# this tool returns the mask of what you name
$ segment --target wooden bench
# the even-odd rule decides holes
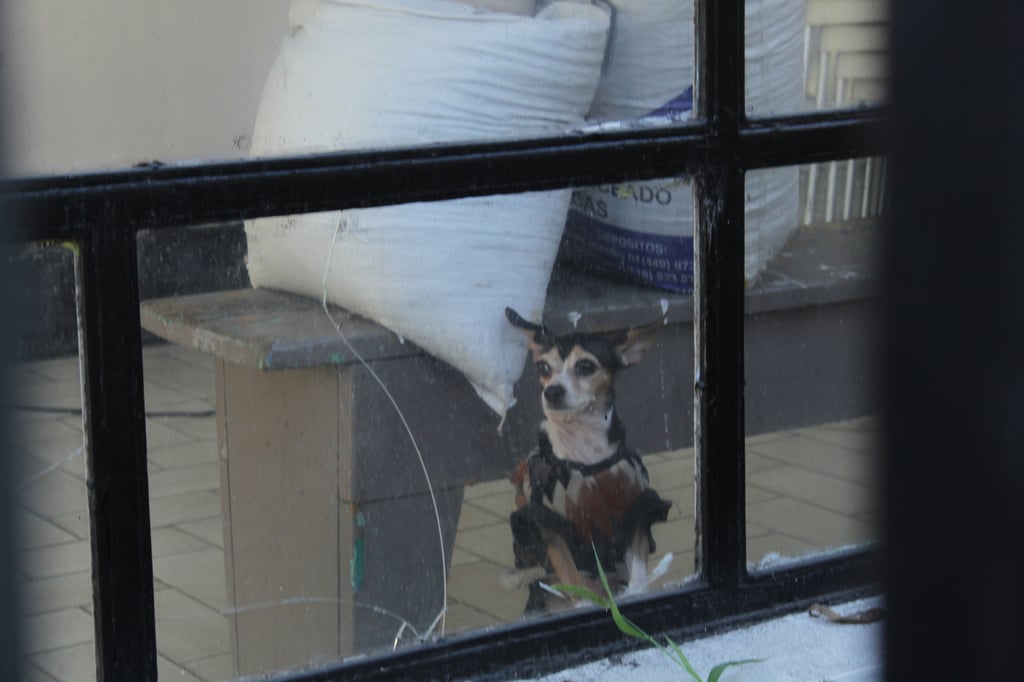
[[[400,623],[389,613],[400,614],[423,632],[441,609],[441,565],[437,526],[421,466],[400,419],[365,366],[355,360],[315,300],[272,291],[248,289],[146,301],[142,306],[143,328],[170,341],[211,354],[215,359],[216,413],[222,489],[228,603],[238,673],[246,675],[342,656],[391,643]],[[747,405],[749,434],[863,415],[872,411],[866,385],[871,367],[864,336],[870,319],[868,262],[871,240],[863,231],[799,231],[747,299]],[[377,325],[336,310],[348,339],[381,378],[400,405],[423,454],[439,507],[446,559],[450,561],[465,485],[507,477],[517,459],[533,448],[540,416],[536,379],[529,365],[517,391],[521,403],[511,411],[503,436],[497,435],[498,420],[459,373]],[[569,313],[581,313],[589,324],[612,328],[658,319],[662,299],[669,301],[669,324],[644,362],[621,377],[619,406],[632,444],[645,453],[685,447],[692,443],[693,365],[692,299],[575,274],[555,274],[549,292],[545,321],[554,329],[569,329]]]

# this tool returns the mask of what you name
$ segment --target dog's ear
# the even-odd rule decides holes
[[[512,325],[526,334],[531,335],[546,335],[544,328],[540,325],[528,321],[521,317],[516,311],[509,307],[505,307],[505,316]]]
[[[530,322],[521,317],[518,313],[509,307],[506,307],[505,311],[506,317],[512,325],[526,336],[531,354],[535,357],[541,354],[551,347],[551,341],[547,332],[543,326]]]
[[[656,322],[636,328],[631,328],[616,340],[614,347],[618,360],[623,367],[628,367],[641,361],[647,351],[653,343],[659,332],[666,322],[665,318]]]

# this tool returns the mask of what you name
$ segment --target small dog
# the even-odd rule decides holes
[[[544,327],[527,321],[509,307],[505,317],[525,336],[542,385],[541,397],[545,418],[540,427],[538,447],[518,465],[513,476],[516,511],[510,515],[517,572],[513,584],[531,583],[526,612],[547,609],[546,593],[537,582],[553,575],[557,582],[582,586],[604,593],[597,579],[596,552],[613,589],[625,588],[627,595],[644,591],[648,585],[647,560],[655,548],[651,524],[665,521],[671,505],[650,488],[648,474],[638,454],[626,446],[624,428],[615,410],[614,381],[619,371],[640,361],[665,321],[623,331],[552,335]]]

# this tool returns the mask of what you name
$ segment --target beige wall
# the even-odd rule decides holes
[[[6,127],[10,169],[17,174],[119,167],[158,159],[162,161],[238,157],[246,153],[263,81],[288,27],[288,0],[4,0],[0,32],[0,64],[7,87],[0,116]]]

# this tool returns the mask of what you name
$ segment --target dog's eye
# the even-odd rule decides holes
[[[536,363],[536,368],[538,372],[541,377],[548,377],[551,373],[551,368],[548,362],[541,360]]]
[[[576,375],[582,377],[588,376],[594,374],[597,370],[597,364],[591,360],[583,359],[576,363],[575,370]]]

